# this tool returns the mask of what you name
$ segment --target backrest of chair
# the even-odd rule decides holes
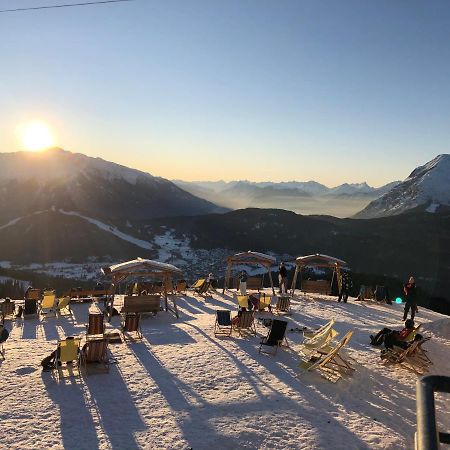
[[[56,296],[54,292],[45,292],[44,295],[43,299],[41,303],[41,308],[52,308],[55,306],[56,300]]]
[[[125,296],[123,305],[122,312],[134,312],[139,313],[152,312],[156,313],[160,311],[160,306],[161,296],[158,294],[148,294],[150,295],[132,296]]]
[[[124,331],[129,332],[135,332],[139,330],[140,315],[135,313],[129,313],[125,315]]]
[[[104,360],[105,358],[108,346],[108,339],[95,339],[97,340],[92,340],[86,343],[85,356],[87,362],[96,362]]]
[[[164,282],[165,287],[165,291],[168,292],[173,292],[174,290],[174,288],[173,283],[171,279],[169,279]]]
[[[60,341],[58,345],[59,353],[58,360],[62,362],[67,362],[76,360],[78,357],[78,351],[80,339],[76,338],[67,338],[64,340]]]
[[[284,339],[285,334],[288,322],[283,320],[275,319],[273,319],[272,323],[266,343],[269,345],[278,345],[278,343]]]
[[[96,313],[92,314],[89,314],[87,335],[92,335],[103,334],[104,332],[104,318],[103,314]]]
[[[344,337],[337,343],[336,350],[338,351],[342,348],[348,345],[349,341],[350,341],[353,334],[353,331],[348,331]]]
[[[251,327],[253,324],[254,319],[254,315],[253,311],[241,311],[241,314],[239,318],[238,327],[243,329]]]
[[[217,321],[220,326],[230,326],[231,324],[231,311],[229,310],[218,310],[216,311],[217,315]]]
[[[66,296],[59,300],[58,307],[59,310],[66,308],[70,303],[71,298],[68,296]]]
[[[277,301],[276,308],[277,309],[281,311],[286,311],[289,309],[290,305],[290,297],[284,296],[279,296],[281,297],[277,297]]]
[[[196,289],[200,288],[204,283],[205,283],[206,279],[199,279],[190,287]]]
[[[238,305],[242,308],[244,308],[248,309],[249,305],[249,296],[247,295],[237,295],[237,299]]]
[[[307,347],[311,347],[318,348],[326,345],[330,343],[338,334],[339,333],[332,328],[327,328],[327,330],[326,331],[315,336],[310,339],[305,339],[304,344]]]
[[[13,314],[15,309],[15,303],[11,301],[5,301],[2,303],[0,303],[0,309],[2,313],[4,316]]]
[[[376,284],[375,293],[375,299],[379,301],[387,299],[386,298],[386,290],[385,286],[377,285]]]
[[[273,298],[269,295],[267,295],[264,293],[260,295],[259,302],[259,309],[261,310],[267,307],[271,304],[271,299]]]
[[[176,291],[179,293],[185,291],[186,291],[187,284],[186,281],[182,280],[178,280],[176,286]]]
[[[29,315],[38,313],[37,312],[37,301],[36,299],[28,298],[29,299],[25,299],[24,310],[24,315]]]
[[[247,289],[252,290],[260,290],[262,286],[263,278],[261,277],[248,277],[247,282]]]
[[[204,282],[198,290],[199,293],[205,293],[209,290],[211,283],[210,281],[205,280]]]

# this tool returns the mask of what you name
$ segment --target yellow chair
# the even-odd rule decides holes
[[[77,368],[79,376],[79,348],[81,340],[80,338],[69,337],[58,342],[56,361],[55,368],[58,372],[59,379],[64,378],[62,364],[65,363],[70,375],[74,375],[73,370],[75,368]],[[72,363],[72,366],[67,366],[67,363]]]
[[[58,312],[60,315],[62,310],[66,310],[70,313],[68,314],[72,314],[70,303],[71,298],[70,296],[66,296],[59,300],[56,310],[57,314]]]
[[[249,307],[249,296],[247,295],[237,295],[237,300],[239,307],[248,309]]]
[[[191,289],[195,289],[193,290],[200,289],[202,287],[206,280],[207,279],[198,279],[191,287]]]
[[[55,294],[54,291],[46,291],[44,294],[43,300],[41,301],[40,310],[41,314],[46,314],[52,312],[56,315],[56,311],[57,299]]]

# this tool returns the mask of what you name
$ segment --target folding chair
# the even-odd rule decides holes
[[[259,352],[271,353],[267,351],[263,351],[263,346],[273,348],[276,350],[271,354],[275,355],[279,347],[283,345],[283,341],[285,341],[285,346],[289,347],[287,339],[285,335],[288,322],[283,320],[273,319],[272,322],[271,327],[266,337],[262,338],[260,343]]]
[[[214,331],[215,336],[219,335],[226,335],[231,336],[232,332],[231,310],[216,310],[216,318],[215,322]]]
[[[140,318],[141,318],[140,314],[134,313],[126,313],[121,324],[121,329],[123,337],[126,342],[127,337],[131,340],[138,339],[142,339],[142,334],[140,324]],[[130,333],[135,333],[135,337],[130,339]]]
[[[87,341],[83,347],[80,353],[79,359],[80,361],[80,365],[87,375],[89,375],[88,367],[96,364],[96,369],[108,373],[110,364],[108,354],[108,339],[104,338],[100,339],[95,339]]]
[[[254,311],[239,311],[238,315],[232,320],[233,325],[233,329],[237,331],[241,337],[244,334],[248,333],[252,334],[256,336],[256,329],[254,321]]]
[[[93,337],[103,336],[105,330],[104,319],[104,315],[100,313],[90,313],[88,319],[88,323],[86,326],[87,328],[86,339],[89,339]]]
[[[72,337],[67,337],[67,338],[58,342],[54,370],[56,370],[58,374],[59,379],[64,378],[63,369],[62,364],[65,363],[68,371],[70,372],[69,375],[75,375],[72,370],[76,368],[79,376],[79,347],[81,339]]]
[[[291,313],[290,300],[291,300],[289,296],[278,296],[277,298],[277,302],[275,307],[275,311],[279,314],[280,313],[285,313],[289,314]]]
[[[54,291],[44,291],[44,296],[41,302],[40,307],[40,313],[43,315],[47,314],[52,313],[56,316],[56,311],[57,299]]]
[[[65,310],[70,314],[72,315],[72,311],[70,305],[71,298],[70,296],[66,296],[59,300],[59,301],[56,308],[56,313],[61,314],[62,311]]]

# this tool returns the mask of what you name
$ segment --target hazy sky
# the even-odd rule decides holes
[[[406,177],[412,169],[441,153],[450,153],[450,1],[378,0],[283,1],[245,0],[165,1],[139,0],[130,3],[0,14],[0,152],[20,150],[16,127],[36,118],[48,123],[54,131],[57,144],[65,149],[100,157],[166,177],[186,179],[315,180],[328,185],[365,180],[375,186]],[[76,0],[1,0],[0,8],[72,2]]]

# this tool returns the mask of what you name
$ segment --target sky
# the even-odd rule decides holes
[[[0,14],[0,152],[14,152],[24,148],[16,129],[36,119],[48,124],[54,134],[56,145],[71,151],[96,156],[167,178],[190,180],[245,179],[257,181],[315,180],[329,186],[365,181],[374,186],[406,178],[412,170],[440,153],[450,153],[450,1],[369,0],[282,0],[172,1],[139,0],[123,3]],[[74,0],[1,0],[0,9],[78,2]]]

